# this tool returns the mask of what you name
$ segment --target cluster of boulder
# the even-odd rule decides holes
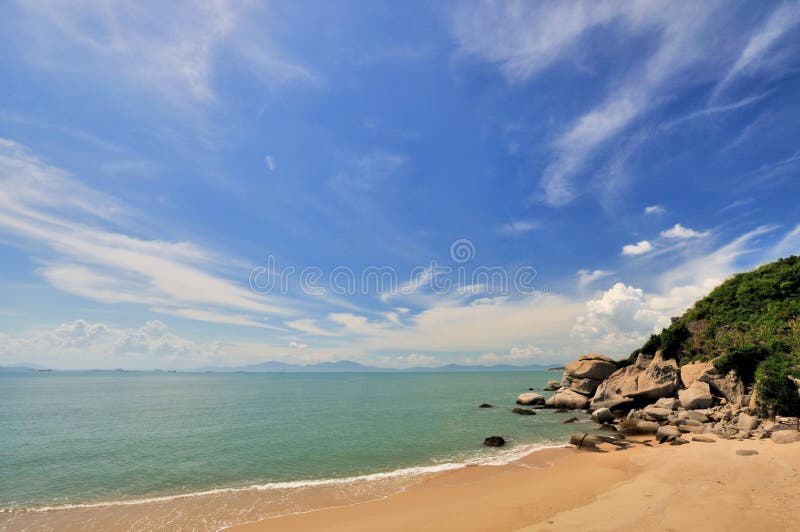
[[[640,354],[635,363],[621,368],[611,358],[594,354],[581,356],[578,360],[566,365],[562,382],[550,381],[547,387],[556,392],[545,403],[545,407],[560,409],[584,409],[590,411],[594,421],[617,432],[619,438],[631,434],[654,434],[659,442],[676,444],[689,443],[688,437],[700,442],[715,441],[703,433],[726,439],[770,438],[777,443],[788,443],[800,441],[800,421],[796,418],[777,418],[773,420],[763,420],[753,415],[756,398],[733,371],[722,375],[711,363],[703,362],[688,364],[679,368],[675,360],[666,359],[659,350],[654,354]],[[584,446],[599,436],[588,438],[582,433],[574,437]]]

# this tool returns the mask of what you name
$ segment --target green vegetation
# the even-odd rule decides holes
[[[629,360],[633,361],[639,353],[653,353],[660,348],[666,357],[675,359],[681,364],[698,361],[713,361],[716,368],[722,372],[734,370],[747,385],[756,384],[759,411],[767,415],[800,413],[800,402],[796,388],[786,377],[795,371],[792,367],[800,363],[800,257],[793,256],[770,263],[750,272],[737,274],[715,289],[659,334],[651,336],[641,348],[633,352]]]

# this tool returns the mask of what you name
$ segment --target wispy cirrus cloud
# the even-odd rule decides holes
[[[220,55],[231,54],[242,61],[254,75],[268,85],[297,81],[312,81],[316,78],[307,68],[282,58],[269,41],[269,28],[252,28],[248,26],[255,4],[222,0],[212,2],[194,1],[179,5],[167,3],[146,4],[128,1],[111,4],[98,0],[67,2],[43,0],[39,2],[24,2],[20,5],[28,35],[27,49],[32,61],[40,67],[51,69],[109,73],[109,78],[119,75],[141,88],[158,93],[172,103],[207,102],[215,100],[214,77]]]
[[[264,320],[294,314],[293,304],[288,301],[259,296],[225,277],[221,272],[231,265],[217,254],[192,243],[143,238],[124,233],[124,226],[135,226],[136,214],[112,197],[90,188],[62,169],[48,165],[25,147],[7,139],[0,140],[0,230],[23,246],[32,248],[42,264],[37,271],[51,285],[60,290],[105,303],[132,303],[146,306],[153,311],[199,321],[273,328]]]

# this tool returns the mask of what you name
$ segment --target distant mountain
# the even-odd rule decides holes
[[[263,372],[276,373],[299,372],[325,372],[329,373],[344,372],[464,372],[487,371],[522,371],[545,370],[547,366],[535,365],[522,366],[506,365],[478,366],[469,365],[449,364],[437,367],[416,367],[404,369],[390,368],[383,368],[364,365],[354,361],[342,360],[334,362],[324,362],[306,365],[292,364],[276,361],[269,361],[252,365],[229,367],[212,367],[202,368],[201,371],[222,372]]]
[[[18,365],[16,366],[0,366],[0,372],[8,373],[11,372],[17,373],[24,372],[33,372],[43,370],[44,368],[35,367]]]

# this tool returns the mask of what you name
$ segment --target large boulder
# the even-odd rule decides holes
[[[666,397],[658,400],[653,406],[660,408],[665,408],[669,410],[676,410],[682,405],[678,399],[671,397]]]
[[[713,368],[713,364],[709,362],[695,362],[697,363],[686,364],[680,368],[680,378],[683,385],[687,388],[691,386],[700,376]]]
[[[601,355],[585,355],[580,357],[577,361],[569,363],[565,367],[565,377],[569,376],[574,379],[591,379],[597,381],[602,381],[616,371],[617,367],[609,358]]]
[[[653,421],[664,421],[668,419],[672,413],[672,410],[664,408],[660,408],[653,405],[651,405],[644,408],[643,411],[646,419]]]
[[[737,423],[737,428],[740,430],[749,431],[754,429],[759,426],[760,422],[759,418],[754,416],[749,415],[742,412],[739,416]]]
[[[559,381],[553,380],[548,380],[546,387],[543,389],[546,391],[553,391],[558,390],[561,386]]]
[[[654,401],[661,398],[671,396],[677,387],[678,375],[678,366],[674,360],[665,360],[659,350],[655,355],[640,354],[634,364],[617,370],[601,383],[592,399],[591,410],[604,407],[612,409],[625,406],[637,400],[642,401]]]
[[[687,389],[678,391],[678,395],[681,405],[688,410],[702,409],[709,408],[713,403],[713,398],[711,393],[709,384],[695,379]]]
[[[593,379],[583,378],[574,378],[565,376],[565,377],[560,386],[566,388],[591,398],[594,394],[601,381]]]
[[[594,421],[598,423],[611,423],[615,420],[614,416],[608,408],[600,408],[593,411],[591,416]]]
[[[558,409],[565,409],[570,410],[587,408],[589,401],[587,397],[571,390],[563,390],[556,393],[551,399],[549,406]]]
[[[771,438],[775,443],[782,444],[800,442],[800,432],[792,430],[782,430],[780,431],[774,432],[771,434]]]
[[[745,386],[734,370],[722,375],[717,369],[712,367],[696,379],[709,385],[713,394],[724,397],[730,405],[736,407],[747,406],[743,403],[745,396]]]
[[[545,397],[537,393],[532,392],[520,393],[516,399],[516,403],[522,405],[538,405],[545,404]]]

